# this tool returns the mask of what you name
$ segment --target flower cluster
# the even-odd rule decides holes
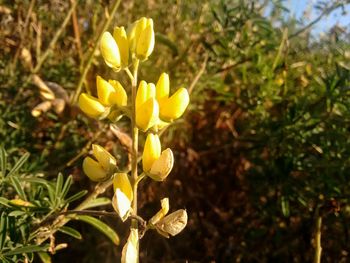
[[[141,176],[131,177],[127,173],[118,171],[116,160],[111,154],[102,147],[97,145],[92,146],[93,158],[85,157],[83,164],[83,170],[92,181],[104,181],[112,178],[115,192],[112,202],[114,208],[123,222],[133,213],[134,189],[143,177],[147,176],[156,181],[164,181],[171,171],[174,163],[174,157],[170,147],[162,151],[158,132],[183,115],[189,103],[189,95],[187,89],[180,87],[171,96],[169,75],[165,73],[161,74],[156,84],[149,83],[144,80],[137,82],[137,73],[133,75],[129,69],[131,65],[136,73],[140,61],[146,61],[154,49],[155,39],[152,19],[143,17],[132,24],[127,31],[122,27],[115,27],[113,34],[106,32],[101,36],[100,47],[101,53],[107,66],[118,72],[124,69],[128,74],[132,83],[131,99],[128,104],[128,96],[121,83],[115,80],[106,81],[100,76],[96,77],[97,98],[83,92],[79,98],[79,107],[89,117],[100,120],[106,118],[113,122],[118,121],[122,115],[128,116],[137,130],[144,132],[146,138],[142,155],[142,172]],[[156,215],[149,220],[149,229],[155,229],[164,236],[175,235],[184,228],[187,222],[187,214],[185,210],[179,210],[167,216],[169,205],[168,199],[162,199],[162,208]],[[122,253],[124,259],[130,258],[124,262],[134,262],[134,250],[138,251],[138,233],[131,229],[131,233]],[[137,152],[133,157],[137,158]]]

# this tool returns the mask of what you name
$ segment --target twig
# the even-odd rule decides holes
[[[335,4],[328,8],[325,8],[321,14],[314,20],[307,25],[296,32],[292,34],[287,38],[290,39],[291,39],[295,37],[309,29],[314,25],[320,21],[325,15],[328,15],[333,11],[338,8],[342,6],[342,4],[340,3],[335,3]]]
[[[77,16],[75,8],[72,15],[73,28],[75,37],[75,41],[76,43],[79,56],[79,59],[82,60],[83,56],[81,44],[80,35],[79,26]],[[73,4],[78,0],[71,0],[71,3]]]
[[[71,7],[67,14],[67,15],[60,27],[56,32],[56,33],[49,44],[48,48],[46,50],[38,60],[37,64],[34,69],[32,73],[37,73],[40,69],[42,65],[55,45],[58,40],[64,29],[68,23],[77,5],[77,1],[73,2]]]
[[[321,242],[321,232],[322,222],[322,218],[319,214],[316,220],[316,225],[315,242],[315,246],[314,263],[320,263],[321,261],[321,255],[322,251]]]
[[[119,0],[115,0],[115,1],[112,6],[111,12],[109,17],[105,19],[105,21],[97,38],[95,42],[87,60],[87,62],[83,68],[82,74],[80,78],[75,92],[73,96],[72,95],[71,104],[73,105],[76,103],[79,96],[80,95],[85,78],[90,68],[94,55],[96,49],[101,38],[103,33],[106,31],[112,20],[121,1]]]
[[[208,59],[208,55],[206,52],[205,57],[200,69],[193,80],[188,89],[189,94],[191,94],[193,90],[193,89],[199,80],[200,78],[203,74],[206,68],[207,63]]]

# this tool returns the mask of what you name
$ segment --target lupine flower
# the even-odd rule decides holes
[[[185,209],[180,209],[166,216],[157,222],[155,225],[157,232],[165,237],[169,238],[169,233],[172,237],[173,236],[177,235],[179,233],[186,227],[188,219],[187,213]]]
[[[117,81],[113,80],[109,80],[109,82],[108,82],[101,77],[97,75],[96,81],[98,98],[101,103],[106,106],[111,106],[115,105],[120,106],[126,106],[127,102],[127,95],[124,89],[121,84]]]
[[[157,123],[158,119],[159,111],[159,107],[157,102],[155,98],[155,87],[153,83],[147,84],[145,81],[141,81],[137,90],[135,106],[136,108],[136,124],[141,130],[146,131]]]
[[[85,174],[93,181],[102,181],[108,179],[113,173],[116,167],[116,159],[107,151],[102,147],[98,145],[94,144],[92,145],[93,151],[93,156],[94,156],[96,160],[95,160],[90,157],[86,157],[83,162],[83,169]]]
[[[112,68],[116,71],[119,71],[121,67],[121,61],[120,52],[117,44],[115,40],[112,35],[108,32],[104,32],[101,38],[100,47],[101,53],[107,65],[108,66]]]
[[[124,221],[128,218],[131,208],[131,203],[133,199],[133,193],[129,178],[127,174],[125,173],[116,173],[113,182],[115,193],[113,197],[112,204],[115,210],[122,220],[123,221]]]
[[[80,94],[78,103],[81,110],[87,115],[93,118],[99,118],[105,113],[106,109],[101,103],[100,101],[92,96],[87,94],[88,93],[84,93]]]
[[[154,48],[155,41],[155,37],[153,27],[153,19],[149,18],[142,17],[142,18],[136,21],[132,24],[131,28],[128,33],[128,37],[129,45],[131,52],[136,55],[137,58],[141,60],[146,60],[151,54]]]
[[[179,88],[174,94],[169,97],[170,89],[170,83],[168,74],[162,73],[157,83],[156,88],[156,98],[159,104],[159,115],[162,120],[168,122],[178,118],[183,114],[187,107],[189,103],[189,95],[187,89],[183,88]]]
[[[143,170],[148,173],[146,174],[156,181],[163,181],[170,173],[173,166],[174,160],[172,151],[168,148],[161,153],[161,146],[159,136],[151,133],[150,132],[147,136],[143,152],[142,160],[143,164]]]

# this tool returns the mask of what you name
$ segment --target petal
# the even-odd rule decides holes
[[[112,35],[108,32],[104,32],[101,39],[100,47],[101,53],[105,61],[108,66],[114,68],[115,70],[119,70],[121,65],[121,61],[119,49],[117,44],[115,40]]]
[[[124,27],[115,27],[114,29],[113,36],[118,46],[120,54],[121,60],[121,64],[123,68],[128,66],[129,54],[129,45],[126,33]]]
[[[128,175],[125,173],[116,173],[113,179],[113,184],[114,190],[119,189],[123,192],[130,201],[130,203],[133,199],[133,192],[132,188]]]
[[[144,80],[140,81],[137,91],[136,98],[135,104],[136,102],[136,108],[140,107],[140,106],[146,102],[148,94],[148,89],[147,84]]]
[[[131,202],[125,194],[118,188],[117,188],[112,200],[112,203],[113,207],[117,213],[120,217],[123,222],[128,218],[129,213],[131,209]]]
[[[126,106],[127,104],[127,95],[125,90],[119,81],[113,80],[109,80],[109,83],[113,86],[114,90],[114,91],[110,96],[110,102],[114,105],[122,106]]]
[[[183,114],[187,107],[189,103],[189,95],[187,89],[183,88],[179,88],[169,99],[165,100],[164,99],[159,102],[160,106],[160,118],[166,121],[171,121],[178,118]]]
[[[153,27],[153,22],[152,18],[147,20],[147,25],[144,30],[140,33],[139,39],[137,40],[136,53],[137,57],[141,60],[145,60],[146,59],[150,56],[153,51],[155,43],[155,37]]]
[[[163,198],[161,201],[161,210],[158,211],[149,221],[149,223],[153,225],[155,224],[166,215],[169,211],[169,199],[167,198]]]
[[[150,128],[156,124],[159,118],[159,107],[157,101],[153,98],[151,98],[144,103],[136,109],[136,124],[141,130],[146,131]]]
[[[103,167],[106,172],[110,172],[114,170],[116,167],[116,160],[109,152],[99,145],[95,144],[92,144],[93,154],[94,156],[102,167]]]
[[[163,98],[168,98],[169,95],[170,85],[169,75],[166,73],[162,73],[156,85],[156,99],[159,100]]]
[[[137,43],[141,33],[147,25],[147,18],[143,17],[138,20],[134,22],[131,26],[130,30],[128,30],[128,39],[129,45],[131,52],[135,52],[136,50]]]
[[[101,116],[105,111],[106,110],[104,106],[95,98],[85,93],[83,93],[79,96],[79,100],[78,103],[80,108],[84,113],[93,118],[97,118]]]
[[[122,252],[121,263],[137,263],[139,262],[139,258],[138,254],[139,243],[138,230],[134,228],[131,228],[130,234],[128,238],[127,242],[124,246]]]
[[[100,76],[97,76],[96,80],[97,92],[99,101],[106,106],[111,106],[112,104],[110,98],[112,93],[115,92],[114,87]]]
[[[153,180],[158,181],[163,181],[168,176],[172,169],[174,162],[174,157],[172,152],[170,148],[167,148],[167,149],[163,151],[160,157],[155,161],[153,163],[150,170],[149,175]]]
[[[106,172],[100,164],[91,158],[90,157],[86,157],[83,162],[83,170],[86,175],[93,181],[97,181],[96,182],[105,180],[106,178],[107,180],[107,174]]]
[[[161,154],[161,144],[158,135],[150,133],[147,136],[143,152],[142,159],[143,166],[143,170],[147,172],[150,171],[153,164],[160,156]]]

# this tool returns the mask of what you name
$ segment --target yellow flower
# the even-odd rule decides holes
[[[155,86],[151,83],[147,84],[145,81],[141,81],[137,90],[135,106],[136,108],[136,124],[141,130],[146,131],[157,123],[158,119],[159,111],[159,107],[157,102],[155,98]]]
[[[156,160],[153,162],[149,175],[153,180],[158,181],[162,181],[168,176],[172,169],[174,163],[174,159],[173,154],[170,148],[168,148],[162,152],[160,157]]]
[[[120,106],[126,106],[127,102],[127,95],[124,89],[121,84],[117,81],[113,80],[109,80],[109,82],[108,82],[98,75],[96,79],[97,88],[97,92],[99,100],[103,105],[107,106],[111,106],[115,105]]]
[[[124,246],[122,250],[121,263],[138,263],[139,261],[138,250],[139,252],[139,239],[138,230],[135,228],[131,228],[130,230],[130,234],[128,238],[127,242]]]
[[[115,40],[112,35],[108,32],[104,32],[101,38],[100,47],[101,53],[107,65],[117,71],[119,71],[121,67],[121,63],[120,52],[117,44]]]
[[[129,178],[127,174],[125,173],[117,173],[114,178],[113,180],[113,184],[115,192],[112,202],[112,204],[115,210],[123,221],[125,221],[129,215],[131,208],[131,203],[133,199],[133,192]]]
[[[128,37],[129,45],[131,52],[135,54],[138,59],[142,60],[146,60],[151,54],[154,48],[155,40],[155,36],[153,28],[153,19],[149,18],[142,17],[142,18],[133,23],[128,33]]]
[[[81,110],[87,115],[93,118],[99,118],[105,113],[106,109],[97,99],[91,96],[86,93],[81,93],[83,94],[80,94],[78,103]]]
[[[159,104],[159,115],[162,120],[168,122],[178,118],[183,114],[187,107],[189,103],[189,95],[187,89],[183,88],[179,88],[173,95],[169,97],[170,89],[170,83],[168,74],[162,73],[157,83],[156,88],[156,98]]]
[[[155,134],[149,133],[147,136],[144,148],[142,157],[143,169],[147,174],[148,176],[157,181],[162,181],[168,176],[171,171],[172,167],[173,167],[174,159],[172,151],[168,148],[161,153],[161,144],[159,138],[159,136]]]
[[[146,141],[144,147],[142,159],[143,169],[145,172],[149,172],[151,169],[154,162],[160,157],[161,153],[161,144],[158,135],[150,133],[147,136]]]
[[[93,181],[102,181],[108,179],[113,173],[116,167],[116,159],[107,151],[102,147],[98,145],[94,144],[92,145],[93,151],[93,156],[97,159],[95,160],[90,157],[86,157],[83,162],[83,169],[86,175]]]
[[[115,27],[113,34],[113,36],[108,32],[104,32],[101,38],[100,47],[101,52],[104,59],[107,65],[112,68],[116,71],[118,71],[123,68],[128,67],[129,59],[129,45],[126,33],[124,27]]]

